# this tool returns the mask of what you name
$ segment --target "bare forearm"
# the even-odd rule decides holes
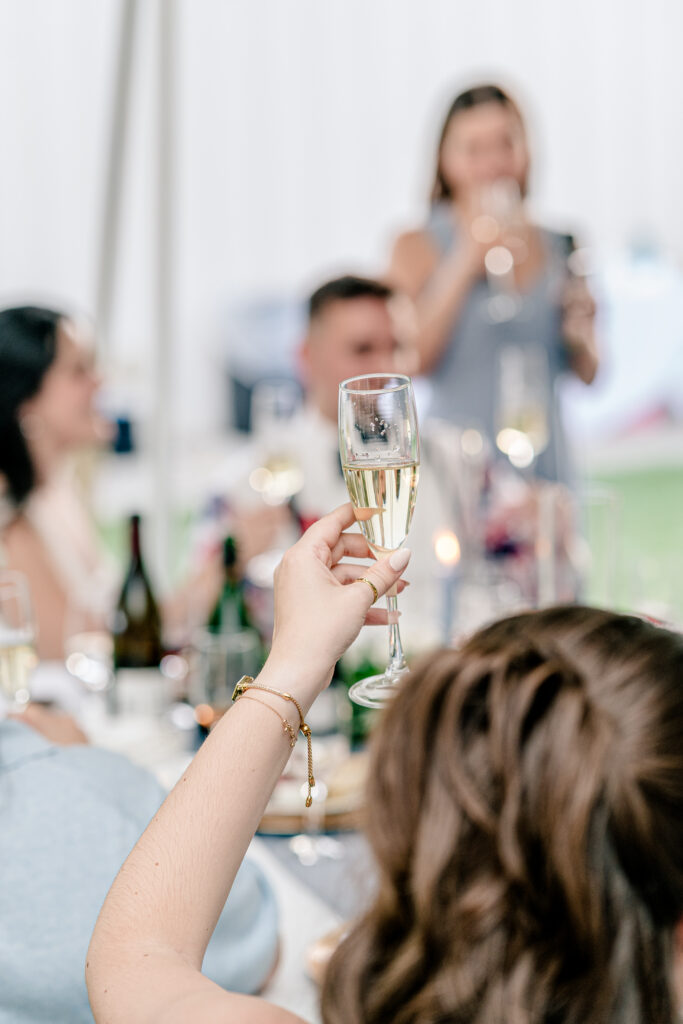
[[[177,954],[154,950],[142,953],[133,951],[129,958],[129,967],[123,969],[116,963],[108,975],[102,992],[98,997],[89,982],[89,992],[96,1024],[116,1024],[120,1022],[157,1024],[237,1024],[303,1024],[300,1018],[268,1003],[257,997],[227,992],[203,975],[193,966],[186,963]],[[141,961],[145,965],[142,973],[138,967]],[[141,972],[145,983],[140,985]]]
[[[567,285],[564,297],[564,312],[562,326],[562,334],[568,353],[569,364],[573,372],[586,384],[592,384],[599,367],[599,358],[595,327],[596,305],[584,278],[570,279]]]
[[[274,696],[259,693],[258,700],[241,700],[224,716],[145,832],[118,875],[100,915],[88,956],[87,981],[96,1021],[136,1023],[150,1020],[146,1000],[158,1009],[160,996],[165,1006],[193,998],[212,998],[207,980],[198,974],[207,944],[271,792],[292,750],[278,716],[286,717],[296,728],[299,718],[291,705]],[[278,689],[291,689],[292,680],[276,669],[266,668],[259,680]],[[299,692],[304,710],[314,695],[314,685]],[[216,988],[215,998],[236,999]]]
[[[98,919],[88,955],[86,979],[97,1024],[173,1024],[189,1018],[196,1024],[226,1020],[257,1024],[288,1024],[297,1019],[263,1002],[221,991],[199,973],[204,952],[242,859],[275,784],[291,752],[290,742],[301,722],[296,705],[282,697],[283,690],[297,700],[303,715],[330,679],[333,665],[368,621],[386,622],[386,616],[371,608],[373,594],[381,596],[397,584],[411,554],[404,549],[367,567],[345,558],[369,558],[370,550],[359,534],[345,532],[356,520],[350,502],[316,522],[283,558],[275,573],[275,623],[271,654],[257,682],[278,692],[280,696],[259,690],[246,694],[223,718],[132,851],[112,887]],[[356,579],[362,573],[371,588]]]
[[[590,385],[594,380],[599,368],[599,359],[594,338],[592,337],[579,345],[569,346],[569,362],[572,370],[584,384]]]
[[[439,360],[448,345],[454,327],[461,313],[467,297],[476,279],[476,273],[471,263],[460,251],[450,252],[439,266],[417,300],[418,342],[422,372],[429,372]]]

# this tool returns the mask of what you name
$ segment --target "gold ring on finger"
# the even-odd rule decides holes
[[[355,582],[362,582],[367,584],[371,589],[373,593],[373,604],[378,600],[379,596],[378,590],[372,582],[368,579],[364,577],[359,577],[361,578],[357,578]]]

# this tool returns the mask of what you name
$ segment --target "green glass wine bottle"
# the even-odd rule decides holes
[[[130,520],[130,556],[129,563],[117,605],[113,630],[114,662],[115,669],[127,669],[158,668],[162,655],[162,635],[161,618],[156,601],[142,557],[139,515],[131,515]]]
[[[238,555],[236,542],[233,537],[227,536],[223,544],[223,564],[224,576],[222,590],[209,618],[207,625],[208,630],[213,633],[232,633],[253,627],[245,601],[242,583],[238,568]]]
[[[245,598],[243,581],[239,571],[237,546],[234,538],[227,536],[223,545],[223,586],[207,622],[205,630],[197,632],[195,643],[198,651],[197,670],[193,673],[190,694],[191,701],[196,704],[207,704],[220,714],[229,706],[235,684],[242,675],[256,676],[262,666],[265,656],[261,637],[252,620]]]
[[[351,749],[356,750],[364,748],[369,740],[372,730],[376,724],[380,714],[378,710],[365,707],[349,700],[350,710],[347,726]],[[381,674],[383,667],[378,664],[370,652],[366,652],[357,664],[351,665],[345,664],[343,659],[341,665],[341,678],[347,690],[356,682],[375,674]]]

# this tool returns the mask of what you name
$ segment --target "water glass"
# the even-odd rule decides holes
[[[35,637],[34,620],[27,579],[21,573],[10,570],[0,570],[0,692],[8,702],[12,711],[22,711],[30,700],[29,682],[30,676],[37,663],[37,658],[34,645]]]

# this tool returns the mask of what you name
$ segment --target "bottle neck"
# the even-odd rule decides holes
[[[223,547],[223,576],[224,586],[229,586],[233,589],[240,585],[240,577],[237,562],[237,550],[235,540],[231,535],[224,538]]]
[[[239,589],[241,581],[235,565],[224,567],[224,587],[233,590]]]
[[[139,563],[141,560],[140,527],[140,518],[137,516],[132,516],[130,522],[130,553],[132,562]]]

